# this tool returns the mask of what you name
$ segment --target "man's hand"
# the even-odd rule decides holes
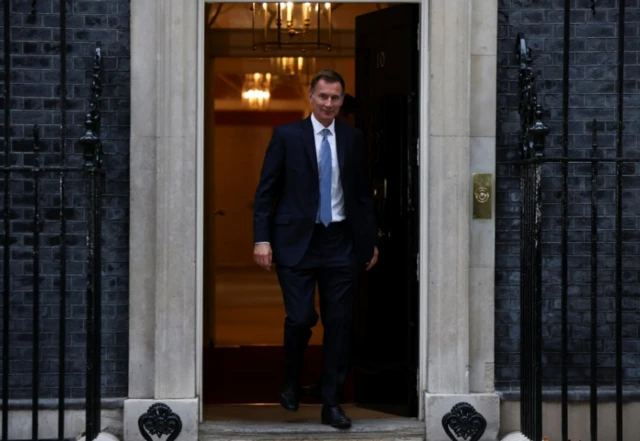
[[[272,250],[269,243],[261,243],[259,244],[255,244],[254,249],[254,259],[257,264],[262,267],[268,271],[270,271],[272,264]]]
[[[368,271],[377,263],[378,257],[379,252],[377,247],[374,247],[374,253],[370,261],[368,263],[367,261],[366,271]]]

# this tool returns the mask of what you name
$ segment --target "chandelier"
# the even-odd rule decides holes
[[[275,57],[271,59],[271,71],[277,76],[286,80],[290,83],[292,82],[304,85],[309,85],[313,76],[316,71],[316,59],[312,57]]]
[[[259,6],[254,2],[251,7],[252,19],[253,50],[257,50],[260,46],[265,52],[271,49],[280,49],[284,47],[297,47],[303,50],[323,48],[331,51],[331,3],[306,3],[280,2],[278,3],[263,3]]]
[[[242,90],[242,101],[245,106],[253,110],[264,110],[268,105],[271,93],[271,73],[250,73],[245,75]]]

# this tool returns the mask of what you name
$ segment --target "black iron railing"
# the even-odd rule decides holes
[[[87,358],[86,381],[86,435],[88,440],[93,440],[100,431],[101,389],[101,275],[102,256],[101,251],[101,229],[102,167],[102,145],[100,139],[100,110],[102,87],[100,77],[101,51],[99,45],[96,49],[93,69],[92,94],[90,101],[90,111],[86,114],[85,131],[79,141],[84,148],[84,167],[90,196],[89,227],[87,233],[88,260],[87,265]]]
[[[522,432],[531,439],[541,440],[542,420],[542,379],[541,312],[541,213],[541,186],[542,164],[545,137],[550,130],[542,123],[542,106],[538,103],[535,85],[535,78],[531,68],[532,56],[523,37],[519,36],[517,50],[520,67],[519,81],[520,99],[519,111],[521,118],[521,133],[520,152],[524,162],[521,167],[520,191],[522,196],[521,213],[521,337],[520,355],[521,375],[521,412]]]
[[[102,166],[102,144],[100,138],[100,108],[102,88],[100,74],[102,60],[100,46],[96,48],[93,69],[93,78],[84,133],[79,140],[84,149],[84,164],[77,166],[68,165],[66,153],[67,139],[67,82],[66,1],[59,2],[60,6],[60,64],[59,104],[60,112],[60,149],[56,163],[52,163],[50,154],[43,162],[39,126],[33,126],[33,163],[12,165],[11,50],[11,1],[4,1],[4,150],[0,171],[3,175],[3,245],[2,384],[2,441],[8,440],[10,412],[12,406],[10,377],[11,371],[12,295],[12,220],[11,185],[13,177],[17,175],[23,180],[30,178],[33,184],[32,255],[32,367],[31,384],[32,440],[38,440],[38,418],[41,405],[40,389],[41,371],[40,359],[42,326],[41,319],[41,234],[45,223],[40,202],[43,192],[40,185],[44,178],[58,180],[58,193],[59,255],[58,392],[58,439],[62,440],[77,435],[64,433],[65,419],[66,333],[68,285],[67,224],[66,214],[69,209],[80,209],[89,214],[86,220],[86,281],[85,300],[87,307],[86,328],[86,439],[94,440],[100,431],[101,399],[101,262],[101,204],[104,173]],[[71,179],[85,183],[85,191],[78,194],[67,194],[67,186]],[[74,196],[87,201],[87,205],[80,207],[73,204]],[[31,5],[35,16],[36,4],[34,0]]]
[[[615,345],[615,395],[616,441],[623,441],[623,385],[622,330],[623,325],[622,248],[623,165],[639,163],[640,159],[624,158],[622,145],[623,129],[624,37],[625,1],[619,2],[618,27],[617,91],[615,157],[608,157],[599,151],[598,122],[595,118],[591,124],[591,153],[580,157],[569,157],[569,79],[570,1],[565,0],[564,21],[563,70],[562,157],[545,157],[545,138],[550,129],[543,123],[543,110],[538,100],[535,77],[532,68],[532,54],[523,35],[518,35],[516,49],[519,65],[519,110],[521,122],[520,159],[517,163],[520,169],[521,223],[521,279],[521,325],[520,368],[521,432],[531,440],[541,440],[543,436],[542,400],[543,394],[543,294],[543,222],[544,204],[542,196],[545,164],[559,164],[561,173],[560,186],[560,267],[550,269],[560,272],[560,339],[561,441],[569,441],[568,411],[569,395],[569,293],[569,224],[571,220],[568,208],[569,192],[569,165],[588,164],[589,184],[584,190],[590,192],[589,211],[589,313],[589,350],[588,382],[591,441],[596,441],[598,434],[598,395],[600,391],[598,379],[599,360],[598,335],[599,231],[598,214],[599,168],[615,165],[615,216],[613,232],[615,239],[614,251],[615,309],[614,337]]]
[[[3,348],[2,352],[3,364],[2,393],[2,437],[3,441],[8,439],[9,362],[9,335],[10,281],[9,277],[4,277],[3,282]],[[10,2],[4,2],[4,61],[5,65],[4,80],[4,158],[8,161],[10,149],[10,118],[11,106],[11,58],[10,45],[11,37],[10,19],[11,7]],[[9,199],[8,194],[10,177],[8,173],[4,173],[4,187],[5,191],[3,205],[4,244],[10,244],[10,239]],[[6,275],[10,273],[10,250],[8,246],[4,246],[3,253],[3,273]]]

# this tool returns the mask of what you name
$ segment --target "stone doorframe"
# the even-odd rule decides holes
[[[130,265],[129,398],[125,403],[125,440],[143,440],[137,423],[153,403],[165,403],[182,421],[181,439],[197,439],[202,370],[202,267],[203,49],[203,0],[131,0],[131,36]],[[426,420],[429,440],[448,440],[441,423],[443,416],[458,402],[470,402],[488,421],[486,436],[496,436],[499,420],[497,395],[493,394],[494,328],[494,220],[480,221],[471,219],[471,173],[495,173],[496,70],[497,52],[497,0],[425,0],[421,1],[420,209],[420,418]]]

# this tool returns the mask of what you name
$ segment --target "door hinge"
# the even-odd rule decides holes
[[[416,162],[417,166],[420,166],[420,138],[417,138],[416,143]]]
[[[417,281],[420,281],[420,256],[419,251],[416,255],[416,277]]]

